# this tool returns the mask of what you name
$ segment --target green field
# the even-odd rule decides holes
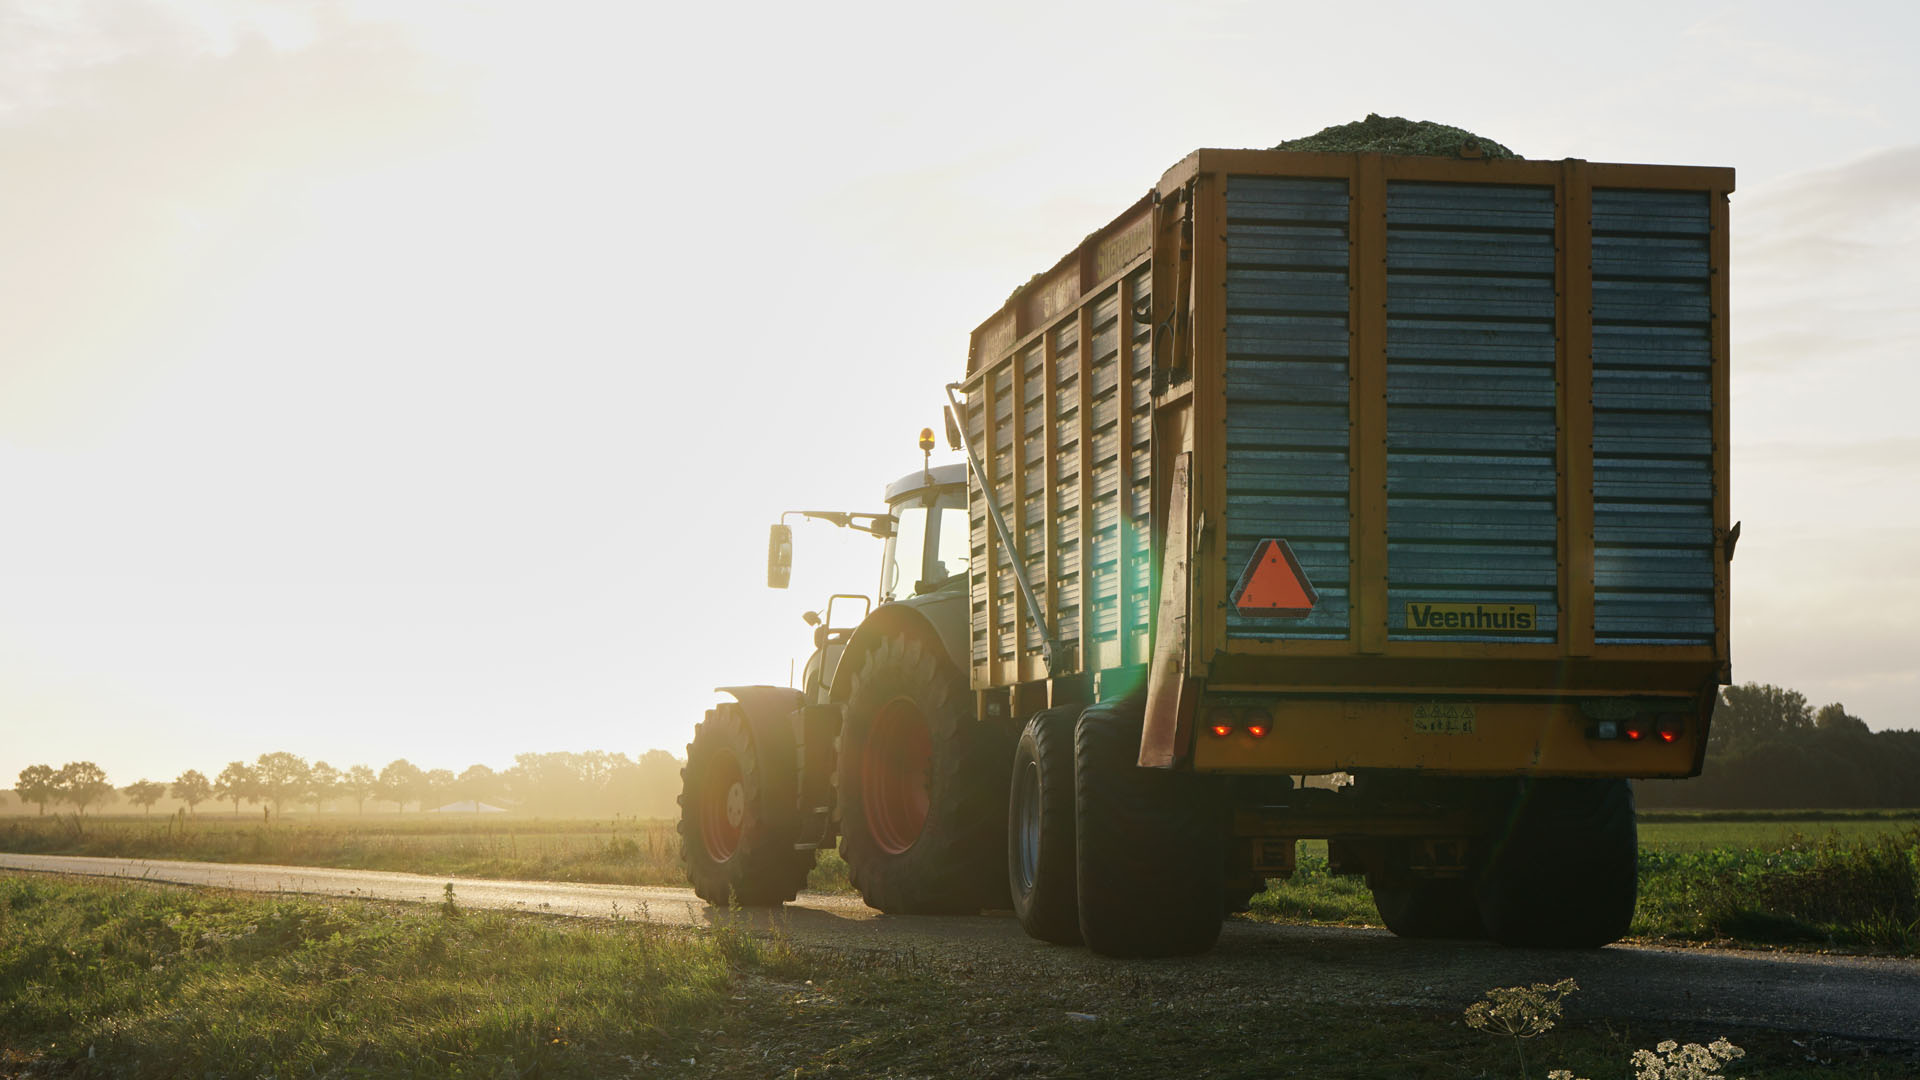
[[[850,1077],[1299,1076],[1434,1080],[1517,1075],[1513,1043],[1468,1028],[1459,1012],[1381,1001],[1362,978],[1351,991],[1283,995],[1297,973],[1269,958],[1116,963],[1070,949],[994,951],[968,946],[900,952],[796,946],[782,934],[749,934],[727,918],[703,930],[465,910],[458,906],[258,897],[140,883],[105,883],[0,873],[0,1075],[160,1077],[446,1076]],[[1910,1076],[1912,1047],[1850,1043],[1770,1032],[1598,1019],[1564,1023],[1525,1046],[1529,1077],[1560,1067],[1588,1077],[1627,1076],[1629,1056],[1664,1039],[1705,1042],[1725,1034],[1747,1050],[1736,1074],[1776,1079]]]
[[[1913,955],[1920,950],[1920,863],[1920,814],[1907,811],[1843,814],[1649,814],[1641,825],[1641,899],[1632,935],[1642,941],[1842,948]],[[460,819],[416,814],[288,817],[271,824],[210,813],[191,819],[16,817],[0,819],[0,851],[332,866],[451,875],[653,885],[683,885],[675,827],[662,821],[556,821],[495,817]],[[1255,898],[1252,919],[1377,927],[1379,919],[1363,880],[1327,874],[1324,842],[1302,844],[1299,873]],[[831,851],[822,852],[809,887],[822,892],[848,892],[846,865]]]

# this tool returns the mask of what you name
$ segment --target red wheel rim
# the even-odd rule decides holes
[[[742,773],[737,760],[731,753],[725,753],[713,761],[708,768],[699,806],[699,817],[703,842],[707,854],[713,862],[724,862],[731,858],[739,846],[745,809]]]
[[[898,698],[879,709],[868,733],[862,764],[862,793],[868,828],[877,845],[888,854],[898,854],[910,848],[924,830],[930,803],[931,739],[929,729],[918,707],[909,699]]]

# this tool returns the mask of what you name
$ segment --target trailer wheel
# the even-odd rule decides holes
[[[1078,709],[1056,709],[1039,712],[1027,722],[1013,756],[1008,826],[1008,873],[1013,910],[1029,936],[1057,944],[1072,945],[1080,943],[1075,882],[1074,733]]]
[[[1419,939],[1477,939],[1486,937],[1472,883],[1464,879],[1426,879],[1393,886],[1376,885],[1372,887],[1374,901],[1384,924],[1396,936]]]
[[[967,688],[945,660],[916,639],[894,635],[867,654],[851,685],[841,737],[837,777],[841,824],[841,851],[852,881],[868,905],[891,914],[967,914],[1008,904],[1004,853],[1009,747],[1002,730],[976,720]]]
[[[1631,924],[1637,896],[1637,834],[1631,788],[1625,780],[1549,779],[1521,782],[1489,840],[1489,856],[1477,888],[1479,910],[1489,936],[1503,945],[1593,949],[1621,939]]]
[[[1213,778],[1172,771],[1142,768],[1137,763],[1142,727],[1139,705],[1129,703],[1102,703],[1085,709],[1076,726],[1074,762],[1077,912],[1082,938],[1094,952],[1114,956],[1196,955],[1212,947],[1220,932],[1227,904],[1225,889],[1227,806],[1224,787]]]
[[[798,822],[793,785],[795,768],[792,729],[783,720],[754,725],[739,704],[723,703],[715,707],[696,728],[682,776],[680,832],[682,861],[698,897],[721,908],[733,901],[749,906],[776,905],[793,899],[805,884],[816,853],[794,850]]]

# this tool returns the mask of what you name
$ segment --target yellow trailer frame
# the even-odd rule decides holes
[[[976,521],[972,682],[984,715],[1120,696],[1150,680],[1141,764],[1219,771],[1313,773],[1366,768],[1418,769],[1465,775],[1689,776],[1699,771],[1716,687],[1730,681],[1729,570],[1732,533],[1729,486],[1728,198],[1735,176],[1725,168],[1202,149],[1172,167],[1151,192],[1014,295],[973,334],[966,381],[968,424],[988,454],[972,489],[976,519],[985,498],[997,497],[1015,535],[1009,553]],[[1387,387],[1388,185],[1400,181],[1551,188],[1554,206],[1556,489],[1559,618],[1552,643],[1393,640],[1388,631]],[[1345,640],[1253,640],[1229,637],[1224,543],[1227,514],[1227,178],[1323,178],[1347,183],[1351,619]],[[1706,195],[1712,449],[1712,644],[1633,645],[1595,642],[1595,600],[1592,208],[1596,188]],[[1590,738],[1590,702],[1601,699],[1682,707],[1693,719],[1673,742],[1631,743]],[[1212,701],[1260,703],[1274,718],[1267,736],[1197,737],[1197,719]],[[1417,730],[1415,713],[1432,702],[1457,703],[1475,718],[1470,732]],[[1016,566],[1031,572],[1047,626],[1029,619],[1009,581]],[[1117,342],[1111,401],[1093,398],[1107,339]],[[1048,671],[1039,645],[1071,625],[1070,650]],[[1111,596],[1115,631],[1095,633],[1096,596]],[[1108,499],[1118,508],[1109,538],[1097,520]],[[1127,378],[1142,347],[1151,377]],[[1145,574],[1127,562],[1136,549],[1146,554]]]

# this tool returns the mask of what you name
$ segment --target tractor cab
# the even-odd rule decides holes
[[[793,531],[786,519],[796,517],[819,520],[872,535],[884,541],[877,595],[879,605],[913,603],[917,598],[965,590],[971,552],[966,465],[924,466],[892,482],[885,488],[886,513],[809,510],[787,511],[771,530],[768,558],[768,586],[785,589],[792,573]],[[802,618],[814,629],[814,650],[807,663],[801,687],[808,702],[823,702],[845,645],[875,605],[862,594],[834,594],[822,612],[807,611]],[[923,436],[922,449],[930,449],[931,433]]]

